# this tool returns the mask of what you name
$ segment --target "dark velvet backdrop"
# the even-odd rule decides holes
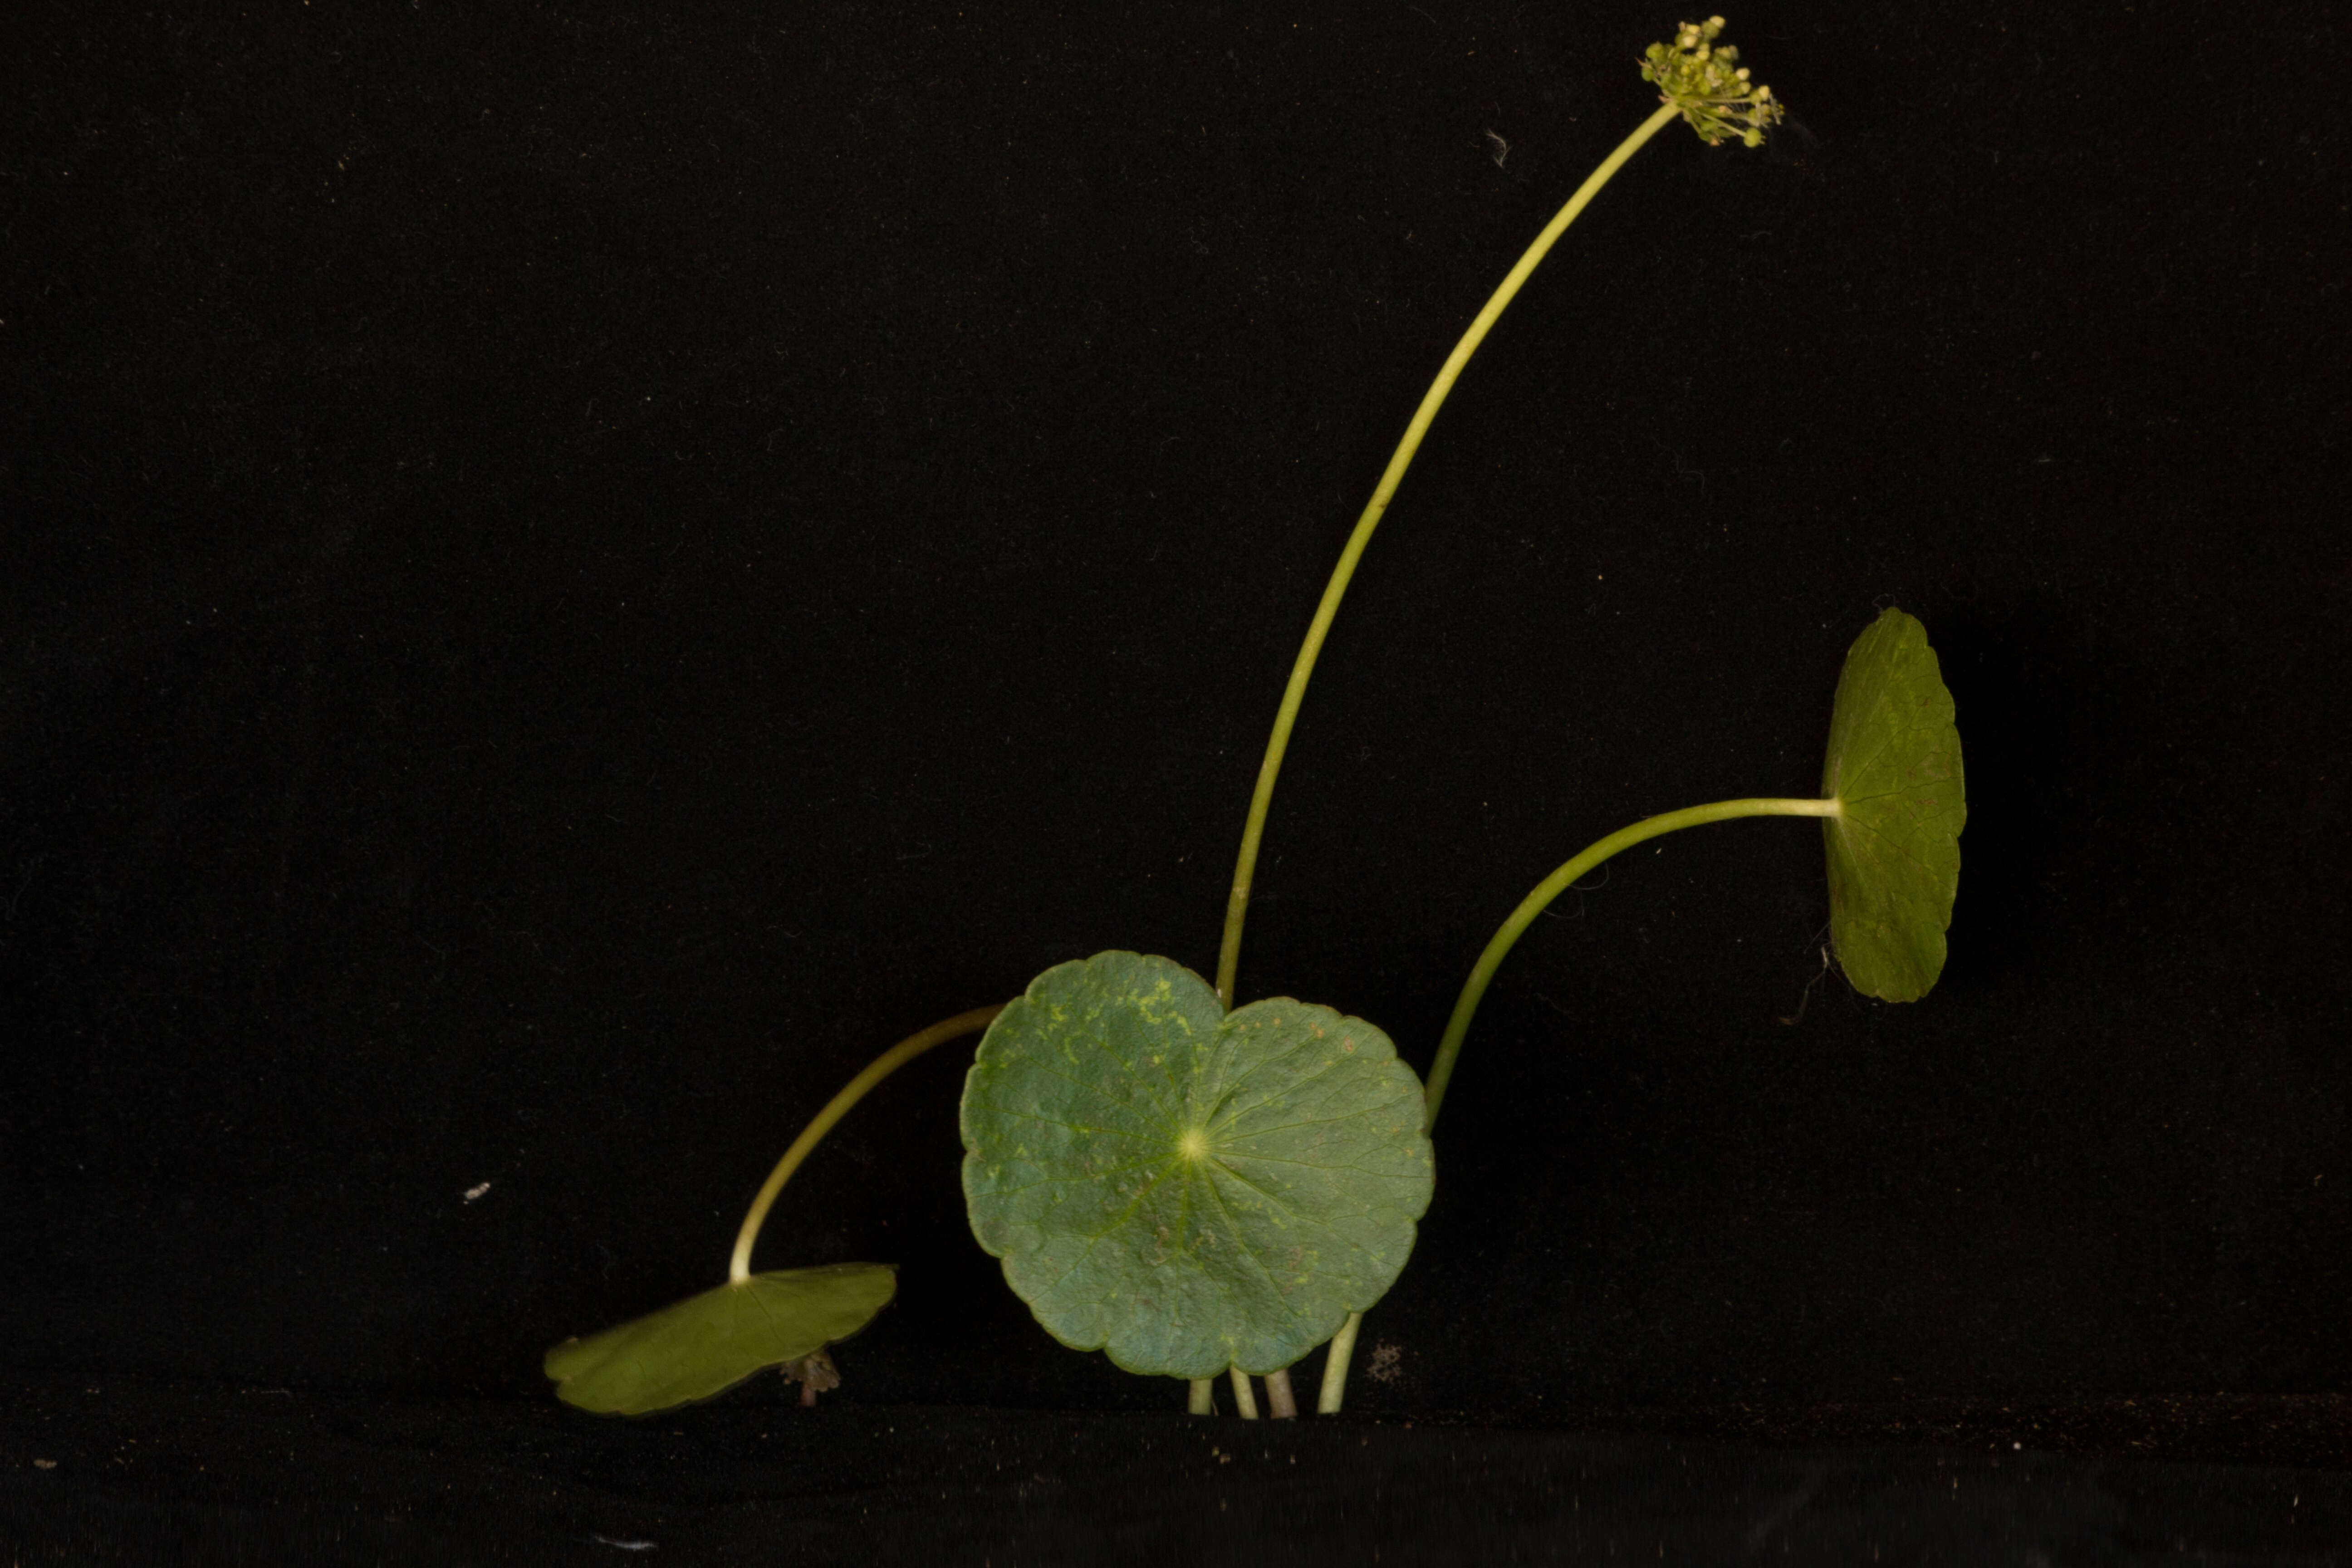
[[[540,1399],[542,1347],[719,1279],[741,1205],[800,1122],[876,1050],[1068,958],[1128,946],[1207,969],[1265,727],[1327,570],[1427,377],[1524,243],[1653,102],[1632,61],[1678,14],[1640,5],[337,5],[25,7],[0,29],[0,999],[2,1347],[12,1370]],[[1973,800],[1948,971],[1926,1002],[1882,1006],[1819,976],[1826,900],[1811,824],[1740,822],[1645,847],[1522,942],[1479,1020],[1438,1135],[1438,1193],[1410,1268],[1368,1321],[1359,1408],[1534,1420],[1575,1403],[2343,1393],[2352,1264],[2346,935],[2345,122],[2326,73],[2341,23],[2301,7],[1766,5],[1729,32],[1801,121],[1760,153],[1662,136],[1572,229],[1464,380],[1368,556],[1325,656],[1277,797],[1241,984],[1370,1017],[1423,1067],[1471,958],[1526,889],[1584,842],[1644,814],[1732,795],[1810,793],[1843,650],[1885,604],[1924,618],[1957,697]],[[847,1399],[1165,1409],[1181,1396],[1050,1342],[968,1236],[957,1181],[960,1048],[910,1068],[856,1111],[785,1196],[761,1262],[898,1261],[901,1301],[841,1354]]]

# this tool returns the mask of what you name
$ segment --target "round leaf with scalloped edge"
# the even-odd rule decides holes
[[[1824,818],[1834,951],[1851,984],[1864,994],[1895,1002],[1914,1001],[1930,990],[1941,972],[1960,864],[1958,837],[1966,820],[1963,765],[1953,702],[1921,622],[1890,607],[1852,645],[1837,688],[1822,794],[1841,802],[1841,815]]]
[[[1235,1366],[1254,1374],[1286,1368],[1387,1291],[1406,1262],[1432,1191],[1433,1166],[1419,1081],[1381,1031],[1362,1020],[1284,997],[1223,1012],[1206,981],[1169,959],[1112,951],[1046,971],[992,1024],[968,1075],[961,1112],[968,1212],[975,1235],[1048,1332],[1075,1349],[1103,1349],[1127,1371],[1202,1379]]]

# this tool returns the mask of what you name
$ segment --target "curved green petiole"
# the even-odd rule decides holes
[[[1615,855],[1637,844],[1681,829],[1739,817],[1770,816],[1836,817],[1842,808],[1835,799],[1748,798],[1710,804],[1646,818],[1597,841],[1553,871],[1522,900],[1483,950],[1458,997],[1424,1085],[1424,1131],[1432,1128],[1472,1019],[1500,964],[1527,928],[1565,890]],[[1318,1406],[1319,1414],[1336,1414],[1342,1408],[1349,1360],[1362,1314],[1352,1314],[1330,1342]]]
[[[1498,930],[1480,955],[1458,997],[1425,1083],[1425,1129],[1433,1127],[1467,1029],[1497,969],[1526,929],[1564,891],[1615,855],[1637,844],[1681,829],[1742,817],[1773,816],[1837,818],[1842,804],[1835,799],[1746,798],[1692,807],[1643,819],[1594,843],[1553,871],[1527,896]]]
[[[1549,874],[1514,910],[1482,952],[1460,994],[1424,1085],[1425,1130],[1433,1126],[1471,1019],[1500,964],[1524,931],[1559,893],[1627,847],[1683,828],[1744,816],[1790,816],[1823,818],[1832,938],[1840,963],[1856,991],[1891,1002],[1916,1001],[1940,976],[1959,869],[1958,838],[1966,821],[1964,769],[1952,699],[1920,622],[1898,609],[1888,608],[1851,645],[1834,699],[1820,799],[1735,799],[1646,818],[1597,842]],[[1350,1317],[1330,1344],[1318,1412],[1339,1410],[1360,1313]]]
[[[942,1043],[986,1029],[1008,1004],[1001,1004],[961,1014],[919,1031],[879,1056],[847,1084],[812,1120],[788,1149],[755,1196],[741,1225],[730,1261],[730,1282],[740,1283],[750,1277],[750,1259],[764,1219],[785,1184],[827,1133],[865,1095],[901,1067]]]
[[[646,1415],[710,1398],[767,1367],[803,1368],[803,1401],[813,1402],[815,1388],[832,1385],[824,1347],[862,1329],[896,1293],[892,1266],[857,1263],[752,1274],[749,1261],[761,1227],[783,1185],[835,1123],[885,1078],[936,1046],[986,1028],[1004,1008],[1000,1005],[967,1012],[921,1030],[878,1057],[840,1090],[804,1128],[760,1189],[739,1232],[727,1283],[596,1334],[568,1340],[546,1352],[542,1368],[565,1402],[599,1414]]]

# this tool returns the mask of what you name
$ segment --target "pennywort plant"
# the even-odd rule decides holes
[[[1759,145],[1782,107],[1718,39],[1724,20],[1714,16],[1650,47],[1640,68],[1662,103],[1583,183],[1515,265],[1467,329],[1420,404],[1339,556],[1291,671],[1255,784],[1228,900],[1214,984],[1169,959],[1116,950],[1048,969],[1013,1001],[941,1020],[879,1056],[812,1120],[760,1190],[738,1236],[726,1284],[547,1353],[544,1368],[566,1401],[597,1412],[644,1414],[706,1398],[770,1366],[800,1383],[804,1403],[836,1381],[825,1347],[863,1327],[894,1295],[895,1271],[871,1263],[752,1273],[751,1253],[765,1216],[788,1179],[842,1115],[896,1068],[941,1044],[984,1031],[962,1092],[963,1184],[972,1233],[1050,1334],[1135,1373],[1189,1380],[1193,1411],[1212,1410],[1214,1378],[1228,1376],[1241,1415],[1258,1413],[1251,1377],[1265,1377],[1273,1415],[1296,1414],[1286,1370],[1328,1342],[1318,1410],[1339,1411],[1360,1318],[1400,1277],[1433,1189],[1433,1127],[1480,1002],[1518,936],[1558,894],[1622,848],[1683,828],[1750,816],[1818,818],[1825,839],[1833,952],[1856,990],[1892,1002],[1919,998],[1937,979],[1955,890],[1966,805],[1952,703],[1919,622],[1889,608],[1850,648],[1835,696],[1820,796],[1729,800],[1648,817],[1595,842],[1544,879],[1510,914],[1475,963],[1423,1082],[1373,1024],[1289,997],[1235,1004],[1242,935],[1274,789],[1317,660],[1361,555],[1461,371],[1555,242],[1637,150],[1676,118],[1709,142]]]

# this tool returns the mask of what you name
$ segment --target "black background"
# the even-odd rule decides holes
[[[1,1344],[15,1369],[543,1399],[542,1348],[719,1280],[742,1205],[805,1117],[893,1039],[1107,946],[1163,952],[1206,973],[1265,728],[1328,566],[1430,374],[1522,246],[1654,100],[1632,62],[1679,14],[1624,5],[384,6],[33,7],[7,22],[0,161]],[[1311,691],[1269,828],[1241,989],[1315,999],[1380,1022],[1418,1068],[1492,927],[1553,864],[1633,817],[1732,795],[1811,793],[1843,651],[1885,604],[1925,619],[1958,700],[1972,796],[1948,971],[1926,1002],[1889,1008],[1819,976],[1826,902],[1812,824],[1739,822],[1644,847],[1522,942],[1479,1018],[1438,1131],[1439,1188],[1412,1264],[1365,1327],[1394,1375],[1357,1379],[1355,1408],[1543,1420],[1546,1403],[2344,1392],[2352,1269],[2345,871],[2345,140],[2326,8],[1769,4],[1728,33],[1799,121],[1760,153],[1662,135],[1573,227],[1464,379],[1363,564]],[[908,1069],[858,1109],[785,1194],[760,1262],[898,1261],[900,1301],[842,1354],[846,1399],[1164,1409],[1182,1395],[1048,1341],[963,1226],[954,1047]]]

